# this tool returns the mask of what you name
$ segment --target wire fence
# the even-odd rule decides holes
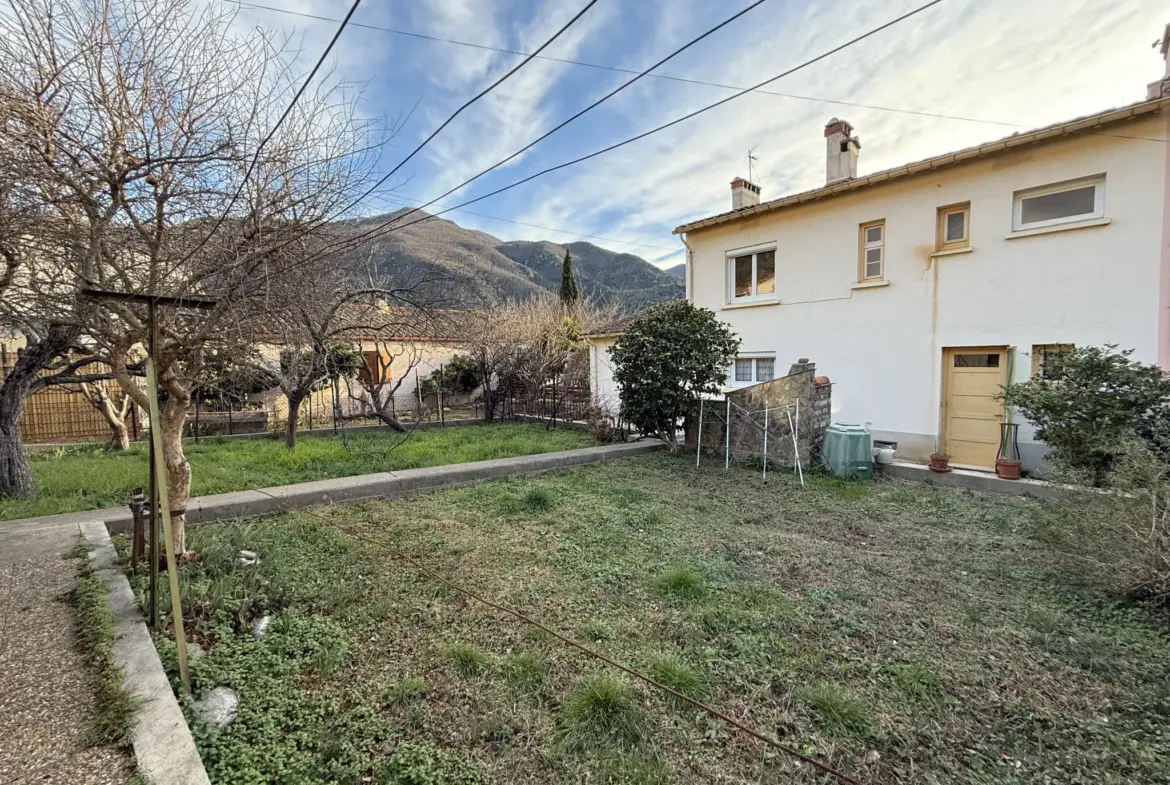
[[[489,418],[501,421],[540,421],[550,428],[590,417],[591,393],[585,384],[566,384],[560,376],[532,388],[514,384],[492,392],[494,406],[485,406],[482,389],[458,394],[433,389],[425,395],[414,378],[399,391],[377,394],[383,405],[374,407],[370,392],[355,379],[341,378],[327,383],[302,400],[298,412],[298,429],[317,431],[386,424],[383,414],[407,426]],[[49,386],[26,398],[21,421],[22,436],[25,444],[104,442],[116,439],[113,428],[79,384]],[[265,433],[283,429],[289,413],[286,397],[274,390],[246,401],[229,395],[195,394],[184,428],[184,435],[195,440],[210,437]],[[130,442],[149,439],[149,422],[137,406],[128,406],[123,424]],[[103,391],[118,410],[126,395],[114,380],[92,382],[92,387]],[[0,381],[6,378],[16,364],[16,352],[0,344]],[[97,365],[87,370],[91,373],[109,373],[107,366]]]

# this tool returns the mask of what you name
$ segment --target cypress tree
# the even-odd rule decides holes
[[[580,291],[573,271],[571,251],[566,248],[566,253],[564,258],[562,272],[562,279],[560,293],[560,299],[565,305],[573,304],[579,301],[580,297]]]

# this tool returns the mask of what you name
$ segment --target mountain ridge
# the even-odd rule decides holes
[[[503,240],[480,230],[467,229],[445,218],[414,222],[360,244],[351,263],[371,266],[397,286],[409,286],[422,279],[438,290],[457,282],[463,295],[458,299],[473,302],[527,299],[544,291],[559,292],[564,251],[572,251],[574,271],[583,296],[629,311],[683,296],[684,287],[681,279],[633,254],[615,252],[584,241],[561,244],[546,240]],[[406,213],[406,209],[348,222],[350,228],[360,234]],[[415,212],[420,218],[427,213]]]

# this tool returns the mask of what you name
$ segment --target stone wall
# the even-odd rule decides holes
[[[766,450],[769,462],[782,466],[794,466],[797,455],[804,466],[817,458],[831,415],[831,383],[827,377],[816,375],[814,364],[803,358],[791,366],[787,375],[752,386],[730,391],[724,398],[702,402],[702,427],[701,440],[704,454],[723,457],[727,450],[733,458],[763,458]],[[700,405],[696,404],[685,420],[685,445],[692,450],[696,449],[699,436]],[[730,438],[726,428],[730,415]],[[794,429],[796,433],[795,447],[792,440]]]

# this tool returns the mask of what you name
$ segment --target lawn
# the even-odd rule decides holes
[[[657,783],[828,783],[834,781],[738,733],[700,710],[630,679],[533,628],[428,579],[388,551],[398,549],[459,584],[517,609],[868,783],[1004,783],[1170,783],[1170,655],[1165,618],[1098,592],[1049,546],[1042,503],[890,481],[857,484],[813,476],[804,490],[786,473],[762,478],[748,468],[696,468],[684,457],[654,456],[393,500],[302,511],[258,522],[193,527],[188,538],[203,558],[183,568],[183,603],[192,636],[207,652],[192,664],[196,697],[221,684],[240,692],[236,722],[221,731],[202,726],[186,705],[213,783]],[[241,547],[261,554],[258,567],[235,563]],[[253,624],[272,613],[266,636],[253,640]],[[173,671],[174,649],[160,636],[160,646]],[[145,578],[133,577],[140,598]]]
[[[387,431],[377,431],[345,437],[307,436],[299,439],[296,449],[289,451],[279,439],[248,440],[217,437],[185,442],[184,450],[192,466],[194,496],[372,473],[595,446],[593,439],[581,431],[561,428],[547,431],[541,424],[504,424],[420,429],[402,444],[403,435]],[[30,461],[37,488],[36,498],[15,500],[0,498],[0,520],[128,505],[133,487],[148,485],[148,447],[135,443],[129,451],[123,452],[92,446],[31,453]]]

